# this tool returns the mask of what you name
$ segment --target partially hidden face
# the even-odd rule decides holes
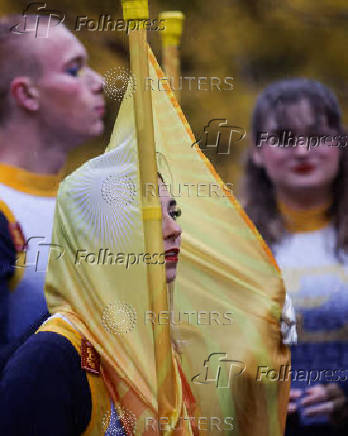
[[[176,220],[180,213],[177,207],[176,201],[171,197],[164,183],[159,178],[158,182],[159,186],[159,191],[162,213],[162,228],[165,256],[166,278],[167,283],[168,283],[174,280],[176,276],[178,257],[180,252],[181,236],[181,229]]]
[[[340,134],[329,128],[325,117],[319,118],[319,123],[308,101],[304,99],[287,106],[286,119],[291,121],[286,127],[296,138],[305,137],[302,141],[298,140],[299,145],[292,147],[277,146],[275,140],[271,138],[261,142],[259,133],[258,142],[261,146],[253,151],[253,160],[256,165],[263,167],[276,188],[295,189],[326,187],[332,183],[338,172],[340,156],[340,149],[334,137]],[[274,133],[280,136],[279,129],[271,114],[264,126],[264,139]],[[316,147],[314,138],[310,143],[308,137],[322,137]]]

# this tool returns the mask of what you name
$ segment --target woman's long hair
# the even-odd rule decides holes
[[[268,176],[264,168],[257,166],[252,159],[252,151],[256,144],[257,133],[265,131],[266,121],[271,116],[275,118],[278,129],[288,130],[284,124],[284,110],[288,104],[304,99],[308,101],[318,119],[324,115],[327,121],[328,126],[339,134],[344,134],[341,122],[341,115],[338,102],[335,96],[327,87],[316,81],[305,79],[298,78],[274,82],[265,89],[258,98],[252,115],[252,128],[253,144],[250,148],[245,165],[245,176],[243,181],[242,192],[244,206],[247,212],[268,244],[272,245],[278,243],[284,235],[285,229],[284,222],[277,207],[274,185]],[[336,255],[344,251],[348,252],[348,146],[340,148],[340,159],[339,170],[333,184],[333,203],[328,213],[337,231],[336,250]]]

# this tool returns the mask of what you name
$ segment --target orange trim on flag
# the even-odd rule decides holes
[[[222,189],[226,196],[237,210],[242,218],[258,239],[260,243],[271,263],[276,269],[280,273],[279,267],[270,249],[257,229],[234,196],[225,186],[221,178],[214,167],[201,150],[198,145],[195,145],[195,149]],[[163,86],[166,92],[184,125],[193,143],[197,142],[196,141],[195,137],[184,114],[171,89],[166,81],[164,81]],[[150,47],[149,48],[149,58],[156,72],[159,79],[162,79],[164,76],[154,56]]]

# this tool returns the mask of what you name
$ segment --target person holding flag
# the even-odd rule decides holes
[[[63,310],[52,317],[21,347],[10,361],[4,373],[0,388],[1,397],[0,432],[9,436],[36,436],[47,435],[51,436],[97,434],[123,435],[136,433],[136,420],[133,407],[141,408],[140,400],[132,398],[132,407],[121,409],[110,403],[109,396],[105,385],[101,380],[98,353],[74,327],[79,321],[74,324],[70,321],[72,313],[65,316]],[[169,285],[176,277],[177,255],[180,250],[180,241],[181,229],[175,220],[180,213],[175,202],[168,193],[162,179],[158,180],[161,193],[161,202],[163,237],[163,243],[166,255],[166,281]],[[132,329],[132,306],[120,305],[118,309],[110,306],[111,311],[105,311],[106,315],[120,315],[120,319],[106,320],[106,327],[114,333],[123,334]],[[158,420],[147,418],[143,425],[148,434],[157,434],[162,424]],[[88,295],[82,289],[79,298],[90,299],[94,294]],[[126,316],[126,325],[122,325],[124,316]],[[135,273],[130,269],[129,274]],[[61,196],[58,199],[60,205]]]
[[[163,79],[163,74],[147,43],[145,29],[140,29],[130,35],[131,70],[139,81],[134,97],[123,100],[108,147],[104,154],[88,162],[64,180],[59,189],[52,240],[65,249],[60,259],[50,257],[45,291],[48,305],[52,316],[16,354],[5,370],[0,390],[2,416],[0,422],[8,436],[52,434],[65,421],[65,434],[102,435],[197,435],[282,436],[284,428],[290,383],[269,377],[257,378],[260,367],[276,372],[289,363],[289,351],[282,341],[281,316],[285,293],[279,269],[262,238],[198,147],[190,147],[196,140],[169,86],[164,93],[148,90],[142,78]],[[181,219],[182,234],[174,219],[179,215],[172,197],[157,172],[170,186],[199,186],[203,190],[214,186],[215,195],[182,195],[177,200],[183,211]],[[100,261],[96,253],[106,247],[116,254],[139,253],[146,259],[127,268],[118,263]],[[124,18],[144,20],[148,17],[147,1],[123,1]],[[49,374],[44,380],[54,379],[54,387],[47,381],[46,391],[40,394],[41,383],[35,376],[39,367]],[[185,323],[172,323],[171,314],[198,314]],[[149,261],[155,253],[166,253],[166,265]],[[88,253],[88,261],[76,262],[76,252],[82,249]],[[182,239],[177,277],[175,273],[180,235]],[[20,371],[28,362],[35,371]],[[17,380],[21,385],[20,396],[13,386]],[[153,315],[151,322],[147,322],[149,312]],[[221,316],[229,322],[221,324]]]

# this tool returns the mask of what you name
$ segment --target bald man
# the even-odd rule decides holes
[[[68,152],[89,139],[100,135],[103,131],[104,100],[103,95],[103,79],[87,65],[87,57],[85,48],[68,29],[61,24],[51,25],[46,38],[35,38],[35,32],[14,33],[10,29],[23,20],[23,16],[8,16],[0,19],[0,198],[4,213],[13,224],[19,243],[15,245],[17,250],[16,271],[9,300],[8,332],[9,342],[14,341],[35,325],[47,311],[43,290],[48,256],[50,251],[59,258],[64,248],[50,246],[52,226],[56,194]],[[46,24],[44,18],[39,25]],[[28,19],[36,20],[34,16]]]

